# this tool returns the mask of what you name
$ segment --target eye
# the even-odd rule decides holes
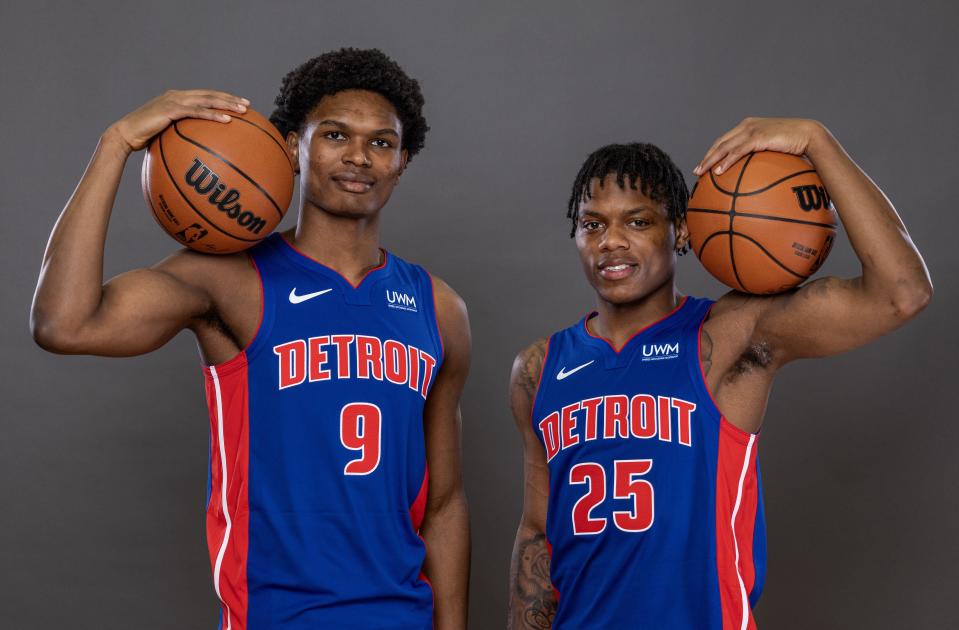
[[[384,139],[376,139],[372,141],[371,140],[371,144],[380,148],[390,148],[393,146],[392,143]]]
[[[635,227],[642,228],[647,226],[651,224],[650,221],[643,219],[637,218],[630,221],[629,224]]]
[[[582,229],[588,232],[593,232],[601,228],[601,223],[597,221],[593,220],[584,220],[581,225]]]
[[[339,131],[333,131],[329,131],[324,133],[323,137],[336,141],[347,139],[345,135]]]

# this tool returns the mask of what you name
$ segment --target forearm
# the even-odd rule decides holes
[[[862,291],[897,305],[906,305],[927,300],[932,288],[928,271],[898,214],[886,196],[853,161],[826,128],[816,122],[806,153],[815,166],[835,205],[852,246],[862,264]]]
[[[508,625],[509,630],[541,630],[551,628],[558,603],[555,596],[550,577],[550,555],[545,534],[537,529],[521,524],[517,532],[513,550],[510,574]]]
[[[110,129],[103,135],[84,174],[53,228],[44,256],[31,312],[31,324],[37,337],[44,337],[43,329],[51,326],[54,322],[61,327],[78,326],[95,312],[101,300],[103,279],[103,253],[108,224],[116,194],[130,148]]]
[[[470,542],[469,519],[465,494],[461,489],[445,499],[439,507],[432,509],[428,506],[420,532],[427,549],[423,570],[432,585],[434,600],[434,627],[438,630],[464,630],[467,625],[469,571],[470,563]]]

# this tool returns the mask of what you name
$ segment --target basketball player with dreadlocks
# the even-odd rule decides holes
[[[421,268],[379,248],[379,215],[409,162],[423,146],[427,128],[419,84],[379,50],[342,49],[311,59],[286,75],[271,119],[285,138],[301,179],[298,224],[286,233],[274,233],[247,252],[215,257],[183,249],[150,268],[131,271],[104,283],[102,265],[108,221],[126,160],[172,121],[189,116],[229,122],[229,113],[245,111],[248,100],[210,90],[170,91],[109,126],[75,192],[55,225],[45,255],[31,317],[35,340],[55,353],[129,356],[152,352],[185,328],[195,333],[203,360],[211,429],[210,478],[207,533],[215,591],[221,602],[221,629],[230,630],[303,629],[457,629],[465,627],[469,560],[468,519],[460,472],[460,396],[469,366],[470,336],[465,305],[453,290]]]
[[[682,174],[665,153],[650,144],[608,145],[590,155],[575,180],[569,205],[572,233],[586,277],[596,292],[596,309],[576,324],[528,347],[517,356],[511,376],[511,405],[525,448],[525,498],[512,557],[510,628],[705,630],[755,628],[752,609],[762,591],[765,569],[765,535],[757,454],[757,437],[774,377],[789,361],[837,354],[864,345],[900,326],[924,308],[933,293],[928,271],[893,206],[822,125],[810,120],[750,118],[714,142],[694,173],[722,172],[750,151],[770,150],[808,156],[831,195],[863,270],[857,279],[822,278],[780,295],[758,297],[731,291],[715,301],[682,295],[675,284],[676,257],[688,249],[685,215],[688,193]]]

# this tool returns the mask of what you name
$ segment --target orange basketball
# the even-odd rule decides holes
[[[690,199],[687,218],[691,247],[707,270],[720,281],[737,290],[755,294],[777,293],[798,285],[814,273],[826,259],[832,245],[837,227],[837,217],[827,192],[812,165],[802,157],[775,152],[759,152],[746,155],[720,176],[710,172],[699,178]]]
[[[249,109],[243,114],[233,113],[230,123],[188,118],[176,121],[153,139],[144,158],[142,170],[142,186],[145,198],[160,226],[180,243],[200,252],[222,254],[241,251],[264,239],[281,221],[291,200],[294,181],[293,165],[284,141],[275,127],[261,114]]]

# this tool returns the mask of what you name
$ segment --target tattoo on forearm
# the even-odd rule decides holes
[[[510,630],[547,630],[552,627],[557,605],[550,577],[550,560],[545,535],[538,534],[518,542],[514,554],[511,573],[511,590],[509,624]]]
[[[713,342],[708,332],[703,327],[701,342],[701,359],[704,375],[708,376],[712,365],[712,360]]]

